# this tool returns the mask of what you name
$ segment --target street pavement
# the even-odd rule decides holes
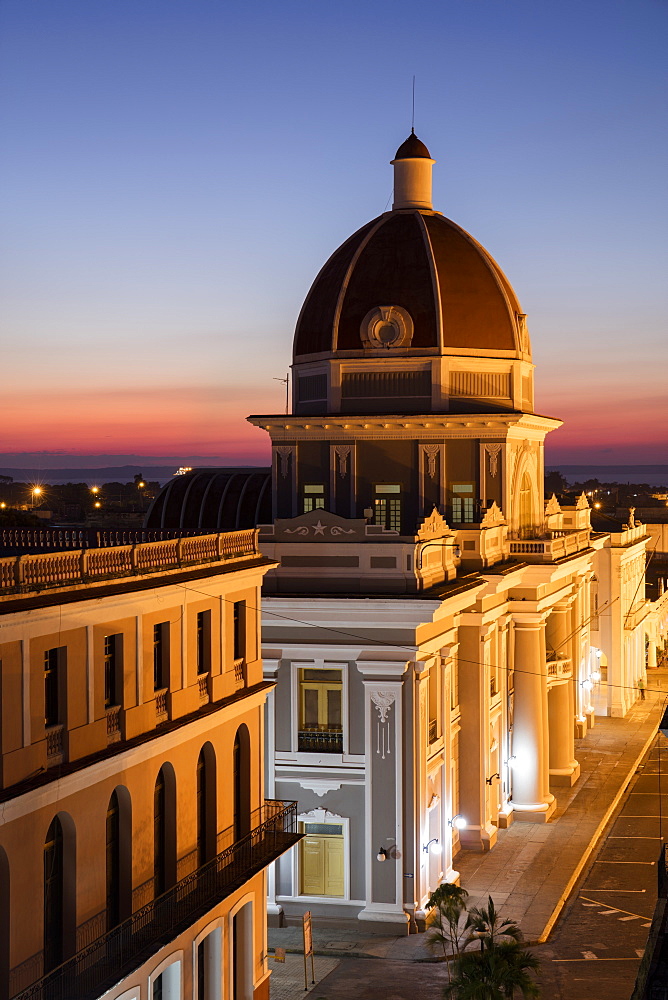
[[[484,905],[491,894],[503,915],[516,920],[541,961],[540,980],[545,998],[563,1000],[629,1000],[646,940],[656,899],[657,861],[659,850],[659,773],[655,734],[668,686],[668,670],[652,671],[646,701],[639,701],[625,719],[597,718],[595,727],[575,748],[582,771],[573,789],[554,789],[559,805],[552,821],[545,825],[518,823],[500,832],[496,848],[486,855],[464,850],[455,858],[462,884],[469,892],[469,905]],[[283,1000],[302,995],[310,1000],[346,1000],[350,997],[389,1000],[441,997],[448,971],[442,963],[434,963],[424,934],[399,937],[372,936],[353,921],[336,925],[313,920],[315,952],[337,963],[322,979],[316,970],[317,985],[307,993],[302,985],[292,993],[280,989],[288,970],[270,960],[272,968],[272,998]],[[270,928],[268,945],[299,953],[301,946],[301,927]],[[664,752],[665,791],[662,787],[664,833],[668,833],[668,753]]]

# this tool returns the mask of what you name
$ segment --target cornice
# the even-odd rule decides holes
[[[447,414],[362,416],[344,415],[310,416],[272,415],[252,415],[247,418],[250,423],[270,433],[272,437],[289,439],[304,436],[319,439],[331,440],[334,435],[344,438],[366,438],[387,437],[389,433],[396,437],[415,437],[417,433],[421,439],[440,438],[445,432],[452,437],[504,437],[510,429],[526,432],[544,433],[562,426],[562,421],[554,418],[514,411],[506,413],[482,414]]]

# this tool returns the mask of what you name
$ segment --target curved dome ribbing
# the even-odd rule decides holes
[[[210,468],[194,470],[184,475],[174,477],[160,492],[147,512],[144,528],[156,530],[182,530],[208,532],[229,531],[255,527],[259,523],[269,523],[272,517],[271,506],[271,470],[267,468]]]
[[[407,309],[415,326],[411,348],[449,356],[461,350],[487,355],[513,355],[530,361],[528,338],[522,343],[521,307],[505,275],[484,248],[464,230],[438,213],[415,209],[386,213],[359,229],[330,257],[312,285],[297,323],[294,344],[294,362],[322,353],[364,352],[359,328],[370,310],[387,304]]]

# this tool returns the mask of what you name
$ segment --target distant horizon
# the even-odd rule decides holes
[[[244,420],[248,413],[283,413],[294,325],[316,274],[339,245],[392,204],[392,155],[411,129],[411,80],[416,72],[415,129],[435,161],[433,205],[481,244],[502,269],[526,313],[536,371],[536,412],[564,420],[546,444],[548,463],[651,462],[666,455],[665,300],[667,119],[665,43],[668,6],[645,0],[630,4],[543,4],[379,3],[301,6],[194,4],[185,0],[120,4],[114,0],[4,0],[0,7],[3,54],[0,125],[4,139],[0,192],[5,237],[0,275],[3,399],[0,447],[10,468],[35,463],[46,469],[62,453],[82,468],[97,449],[115,461],[170,462],[181,464],[266,464],[270,453],[267,435]],[[402,55],[392,72],[379,72],[379,53],[395,52],[398,38]]]

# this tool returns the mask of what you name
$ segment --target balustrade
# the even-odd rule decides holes
[[[167,689],[163,689],[155,692],[155,699],[156,721],[161,722],[166,720],[168,715],[167,702]]]
[[[49,766],[62,761],[64,754],[64,725],[61,724],[46,728],[47,757]]]
[[[252,813],[250,834],[222,848],[214,859],[198,867],[196,850],[179,860],[177,883],[157,898],[152,897],[154,882],[152,878],[133,891],[133,905],[140,904],[131,916],[106,933],[106,909],[100,912],[77,929],[77,953],[45,976],[43,952],[37,954],[10,971],[10,995],[16,1000],[46,1000],[53,997],[75,997],[79,1000],[94,1000],[141,965],[146,955],[156,952],[165,940],[172,940],[255,874],[263,869],[303,837],[297,831],[297,803],[269,801]],[[229,837],[229,830],[218,836]]]
[[[110,706],[106,711],[107,733],[107,739],[108,743],[118,742],[121,737],[120,714],[120,706]]]
[[[0,592],[4,593],[71,584],[79,584],[90,580],[155,572],[221,559],[226,561],[259,554],[256,529],[240,531],[111,545],[101,545],[95,548],[67,548],[57,551],[44,551],[0,558]]]

